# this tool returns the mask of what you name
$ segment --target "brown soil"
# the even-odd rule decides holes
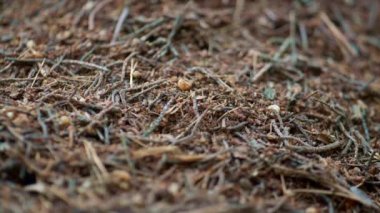
[[[354,1],[274,0],[195,0],[191,1],[169,0],[131,1],[115,0],[94,1],[76,0],[2,0],[0,9],[0,212],[304,212],[379,212],[380,198],[380,78],[380,2],[373,0]]]

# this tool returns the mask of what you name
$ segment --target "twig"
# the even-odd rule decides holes
[[[191,94],[192,100],[193,110],[197,118],[200,116],[199,112],[199,108],[197,103],[196,96],[195,92],[192,92]]]
[[[146,30],[151,29],[153,29],[159,26],[165,22],[167,20],[164,18],[158,18],[158,19],[152,22],[145,25],[137,30],[133,33],[133,36],[137,36],[138,35]]]
[[[42,80],[45,78],[41,77],[36,77],[38,78],[8,78],[0,79],[0,83],[12,82],[23,81],[31,81],[38,80]]]
[[[81,9],[74,18],[73,21],[72,25],[74,26],[74,27],[78,25],[84,15],[94,8],[95,4],[93,3],[95,2],[89,1],[87,2],[83,5]]]
[[[374,157],[376,152],[374,151],[372,151],[372,152],[368,160],[368,161],[365,166],[365,171],[368,171]]]
[[[306,28],[304,23],[299,23],[299,28],[301,40],[302,47],[304,50],[308,50],[309,45],[307,32],[306,33]]]
[[[311,143],[311,140],[309,136],[297,121],[294,120],[293,122],[297,128],[297,129],[301,130],[300,131],[305,137],[308,142]]]
[[[154,57],[154,58],[159,59],[165,55],[166,55],[169,50],[171,50],[174,55],[178,57],[178,53],[172,49],[172,43],[173,39],[180,27],[183,21],[183,17],[180,15],[178,16],[177,16],[174,22],[172,30],[169,35],[166,43],[156,54]]]
[[[128,102],[133,100],[143,94],[148,92],[153,89],[160,86],[159,84],[155,84],[150,87],[139,92],[127,99]],[[123,91],[125,91],[124,89]]]
[[[373,151],[371,147],[364,137],[361,135],[359,131],[355,130],[354,129],[353,133],[359,140],[360,141],[363,148],[364,153],[367,154],[369,152]]]
[[[233,126],[229,126],[225,128],[226,130],[233,131],[238,130],[246,126],[249,122],[245,121],[241,122],[240,123]]]
[[[352,196],[350,195],[344,194],[346,193],[337,192],[333,190],[329,190],[315,189],[291,189],[290,192],[293,193],[310,193],[315,194],[328,195],[332,195],[341,197],[345,198],[352,199]]]
[[[40,109],[37,109],[37,118],[38,122],[40,125],[42,129],[43,133],[43,135],[44,139],[48,139],[49,135],[48,130],[48,128],[42,117],[42,114]]]
[[[143,84],[132,88],[122,89],[119,91],[114,91],[113,90],[112,95],[113,100],[114,98],[118,93],[120,96],[124,104],[126,103],[125,97],[125,93],[141,89],[148,87],[150,87],[145,90],[143,90],[139,93],[137,93],[133,96],[128,99],[128,101],[130,101],[136,98],[142,94],[151,90],[155,88],[165,82],[167,81],[165,79],[161,79],[159,80]],[[102,97],[110,92],[109,91],[108,89],[106,92],[100,95]]]
[[[128,17],[129,11],[128,7],[124,7],[124,8],[120,16],[119,17],[113,33],[112,39],[110,43],[110,45],[113,45],[116,41],[118,38],[122,28],[122,26],[126,18]]]
[[[372,1],[372,2],[368,4],[370,12],[369,13],[367,25],[367,28],[371,30],[374,29],[379,17],[379,15],[380,5],[378,1]]]
[[[91,122],[79,132],[79,136],[80,135],[85,131],[91,129],[95,124],[99,123],[101,118],[106,114],[114,109],[116,107],[112,104],[111,104],[105,108],[100,112],[97,114],[96,114],[95,118],[91,119]]]
[[[38,70],[32,83],[30,87],[32,88],[34,85],[36,81],[38,76],[41,72],[41,70],[42,70],[45,63],[45,59],[41,64],[38,64],[39,69]]]
[[[80,65],[87,68],[92,69],[97,69],[105,72],[109,72],[110,70],[106,67],[102,66],[92,63],[82,61],[78,60],[65,59],[60,63],[67,64],[73,64]]]
[[[327,26],[334,36],[338,42],[338,44],[339,44],[343,45],[350,54],[354,56],[358,56],[358,54],[357,52],[352,46],[347,39],[339,29],[333,23],[325,12],[320,13],[320,17],[322,20]],[[343,52],[345,52],[344,50]]]
[[[332,191],[330,193],[337,196],[339,192],[339,196],[347,198],[353,200],[357,201],[367,206],[372,206],[370,207],[379,208],[371,201],[373,200],[368,200],[361,197],[354,193],[338,182],[336,177],[330,173],[325,173],[324,175],[319,173],[297,169],[290,168],[280,165],[276,164],[271,166],[273,170],[277,173],[292,177],[300,177],[308,179],[325,186],[331,188]],[[318,190],[319,193],[323,191]],[[293,189],[289,191],[294,191]],[[302,190],[298,191],[301,192]]]
[[[370,135],[367,123],[367,112],[368,111],[365,110],[361,111],[361,117],[362,125],[364,130],[365,136],[365,138],[368,144],[369,144],[370,140]]]
[[[343,145],[344,145],[344,141],[340,141],[338,140],[333,143],[327,145],[316,147],[300,146],[296,146],[285,143],[285,147],[293,151],[295,151],[301,153],[321,153],[329,151],[331,151],[340,147]]]
[[[334,106],[332,106],[329,104],[321,100],[314,98],[310,98],[310,100],[313,100],[322,104],[326,106],[332,111],[343,118],[348,117],[343,113],[345,112],[341,112],[337,110]]]
[[[5,125],[5,126],[11,134],[12,135],[19,141],[21,142],[25,142],[25,140],[24,136],[17,132],[16,129],[15,129],[9,124],[4,123]]]
[[[291,40],[291,62],[294,66],[295,62],[296,64],[297,58],[296,39],[296,15],[294,11],[291,11],[289,15],[290,25],[290,34],[289,36]]]
[[[206,75],[207,77],[211,78],[217,82],[220,85],[225,88],[229,91],[234,91],[234,89],[229,86],[222,80],[209,70],[207,68],[199,67],[195,67],[188,69],[188,71],[193,72],[197,71],[202,73]]]
[[[85,140],[83,143],[87,157],[94,165],[94,171],[97,177],[100,181],[105,182],[109,177],[110,176],[106,168],[97,154],[96,151],[92,145],[91,142]]]
[[[133,59],[131,60],[130,71],[130,83],[129,81],[130,85],[130,88],[133,88],[133,79],[134,73],[138,64],[136,61],[135,63]]]
[[[358,150],[357,143],[356,139],[351,136],[347,131],[341,122],[340,121],[338,125],[343,134],[349,139],[349,141],[346,146],[342,152],[343,155],[347,153],[349,149],[353,142],[355,145],[355,157],[356,159],[358,152],[357,154]]]
[[[80,59],[80,61],[84,61],[88,59],[99,47],[100,46],[94,45],[91,49],[84,54]]]
[[[128,165],[131,170],[131,171],[133,175],[136,171],[135,164],[133,160],[131,158],[131,152],[129,146],[129,141],[124,132],[121,132],[119,137],[120,137],[121,142],[123,145],[125,150],[125,154]]]
[[[120,81],[116,83],[112,86],[109,88],[104,92],[100,94],[101,97],[105,97],[103,96],[110,93],[110,92],[118,87],[122,86],[126,77],[126,73],[127,65],[130,59],[138,53],[136,52],[134,52],[129,55],[129,56],[124,59],[124,61],[121,61],[122,65],[122,70],[121,77]],[[113,65],[109,64],[105,67],[108,67],[113,66]],[[109,73],[111,73],[110,71]],[[137,88],[136,86],[135,88]]]
[[[291,43],[291,39],[289,38],[288,38],[284,40],[284,41],[277,52],[274,54],[273,58],[274,60],[278,60],[280,57],[287,49]],[[272,63],[268,63],[258,71],[254,77],[252,78],[252,82],[255,82],[259,80],[263,74],[267,72],[267,71],[271,69],[274,64]]]
[[[191,140],[195,137],[196,131],[197,131],[200,124],[204,116],[207,114],[208,110],[207,108],[200,116],[196,118],[196,120],[191,123],[190,124],[181,134],[177,136],[177,138],[181,138],[173,142],[173,144],[176,144],[183,143],[187,142]],[[181,137],[187,133],[191,128],[191,132],[189,135],[182,138],[179,137]]]
[[[252,65],[252,71],[250,71],[250,80],[252,83],[252,79],[254,75],[255,73],[256,75],[257,69],[258,60],[260,53],[261,52],[256,51],[253,52]]]
[[[71,64],[80,65],[86,68],[91,69],[98,69],[105,72],[107,72],[110,70],[106,67],[102,66],[92,63],[81,61],[79,60],[65,59],[60,62],[63,64]],[[4,60],[17,62],[24,63],[33,63],[44,62],[51,65],[55,65],[57,63],[52,60],[44,58],[38,58],[32,59],[34,58],[29,59],[25,59],[11,58],[8,57]]]
[[[298,146],[292,145],[288,143],[287,139],[291,139],[301,142],[300,140],[295,138],[296,137],[287,136],[282,134],[275,122],[273,122],[273,125],[274,129],[276,132],[280,137],[280,138],[284,140],[284,143],[285,147],[293,151],[295,151],[299,153],[320,153],[330,151],[340,147],[344,144],[344,142],[338,140],[333,143],[327,145],[316,147],[311,147],[310,145],[306,145],[308,143],[303,142],[301,143],[305,145],[304,146]]]
[[[236,3],[235,10],[233,16],[233,22],[236,27],[240,26],[240,21],[242,12],[244,8],[245,2],[245,0],[237,0]]]
[[[144,130],[143,136],[146,137],[148,136],[157,128],[164,117],[170,106],[174,99],[174,97],[173,97],[166,103],[158,117],[150,124],[149,128],[145,131]]]
[[[89,30],[94,30],[95,26],[95,16],[97,13],[98,12],[107,4],[112,2],[112,0],[104,0],[100,2],[99,2],[91,12],[88,18],[88,26]]]
[[[11,68],[14,62],[10,62],[10,63],[1,69],[0,70],[0,74],[4,72],[10,68]]]
[[[56,64],[55,63],[54,61],[49,59],[43,58],[27,58],[29,59],[22,58],[18,58],[6,57],[5,60],[15,62],[21,63],[32,64],[45,61],[45,63],[52,65]]]

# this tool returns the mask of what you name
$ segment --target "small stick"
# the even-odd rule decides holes
[[[373,29],[374,29],[376,24],[379,17],[379,13],[380,5],[378,1],[372,1],[371,4],[368,4],[370,12],[369,10],[369,13],[367,25],[367,28],[372,30]]]
[[[231,131],[238,130],[246,126],[249,122],[245,121],[242,122],[236,125],[227,127],[224,129]]]
[[[73,64],[80,65],[87,68],[92,69],[97,69],[105,72],[109,72],[110,70],[106,67],[102,66],[92,63],[81,61],[79,60],[65,59],[60,63],[67,64]]]
[[[353,134],[359,139],[362,145],[364,152],[367,153],[371,151],[373,151],[371,147],[366,140],[360,133],[359,131],[355,130],[354,130]]]
[[[296,40],[296,16],[294,11],[293,11],[289,13],[290,25],[290,30],[291,48],[291,61],[293,65],[296,63],[297,59]]]
[[[160,79],[152,82],[150,82],[136,86],[136,87],[124,89],[121,89],[120,92],[129,92],[134,91],[148,87],[161,84],[162,83],[167,81],[164,79]],[[117,87],[121,85],[119,85],[117,86],[111,87],[110,89],[99,95],[102,97],[110,92]]]
[[[241,108],[240,106],[237,107],[232,109],[228,111],[221,116],[217,119],[217,122],[221,122],[219,121],[221,120],[226,116],[231,113]]]
[[[107,180],[110,176],[105,166],[99,157],[95,149],[89,141],[86,140],[82,143],[84,144],[85,152],[87,156],[88,159],[92,162],[94,167],[94,171],[97,176],[98,180],[102,181],[103,182]]]
[[[183,21],[183,17],[180,15],[178,16],[177,16],[174,22],[174,26],[173,26],[172,30],[169,35],[166,43],[157,53],[154,57],[157,59],[161,58],[162,57],[167,54],[167,53],[170,49],[176,57],[179,54],[175,52],[177,51],[173,51],[172,47],[172,43],[173,39],[180,27]]]
[[[368,126],[366,120],[367,116],[367,112],[366,111],[362,111],[361,113],[362,115],[361,117],[363,129],[364,129],[365,137],[366,140],[369,145],[370,140],[370,136]]]
[[[64,55],[58,58],[58,62],[57,62],[50,68],[49,73],[53,72],[62,62],[65,56]]]
[[[0,83],[12,82],[23,81],[31,81],[38,80],[42,80],[45,78],[41,77],[36,77],[38,78],[8,78],[0,79]]]
[[[315,189],[293,189],[292,188],[291,193],[310,193],[314,194],[329,195],[337,196],[341,197],[356,200],[352,198],[352,196],[346,194],[341,192],[337,192],[333,190],[329,190]]]
[[[193,105],[193,110],[197,118],[199,118],[200,114],[199,115],[199,110],[196,98],[196,96],[195,92],[192,92],[191,94]]]
[[[368,170],[371,164],[376,152],[374,151],[373,150],[368,161],[366,164],[365,171],[369,171]]]
[[[128,165],[133,175],[134,173],[135,175],[136,170],[135,166],[135,162],[131,159],[131,153],[130,149],[128,145],[129,145],[129,141],[125,133],[123,132],[121,132],[120,137],[119,135],[122,144],[123,144],[125,150],[125,154]]]
[[[39,62],[41,62],[45,61],[45,63],[52,65],[56,64],[55,63],[53,60],[42,58],[31,58],[23,59],[10,57],[6,57],[5,60],[9,61],[22,63],[31,64]]]
[[[80,61],[84,61],[88,59],[99,47],[96,45],[94,45],[91,49],[84,54],[80,59]]]
[[[308,37],[305,25],[304,23],[299,23],[299,28],[301,40],[302,47],[304,50],[308,50],[308,45],[309,47],[308,41]]]
[[[285,143],[285,147],[293,151],[295,151],[301,153],[321,153],[329,151],[336,149],[340,147],[345,143],[342,141],[340,141],[338,140],[333,143],[327,145],[316,147],[298,146],[296,146]]]
[[[233,21],[235,26],[239,26],[241,21],[240,19],[242,12],[244,8],[245,2],[245,0],[237,0],[236,3],[235,10],[233,16]]]
[[[125,59],[124,59],[122,67],[122,70],[120,83],[121,85],[124,81],[126,76],[126,72],[127,66],[129,60],[129,56]]]
[[[256,51],[254,51],[252,60],[252,71],[250,73],[250,78],[252,79],[254,75],[255,73],[256,75],[258,61],[258,57],[260,53]]]
[[[91,122],[82,129],[79,133],[80,136],[86,129],[88,129],[92,128],[95,124],[99,123],[101,118],[106,114],[114,109],[116,107],[112,104],[111,104],[105,108],[97,114],[96,113],[95,118],[91,119]]]
[[[116,41],[119,36],[120,32],[121,32],[122,26],[125,20],[128,16],[129,12],[129,8],[127,7],[125,7],[122,12],[121,15],[120,15],[114,30],[112,39],[110,43],[110,45],[116,44],[115,43]]]
[[[308,142],[311,143],[311,140],[309,136],[306,132],[297,121],[294,120],[293,122],[297,128],[297,129],[301,130],[300,131],[305,137]]]
[[[340,121],[338,125],[343,134],[349,139],[349,141],[346,146],[342,152],[342,154],[346,154],[348,151],[348,150],[352,144],[353,143],[357,144],[357,143],[356,139],[351,136],[344,127],[342,123]],[[355,159],[357,155],[356,151],[356,147],[355,149]]]
[[[136,36],[148,29],[153,29],[159,26],[165,22],[167,20],[163,18],[160,18],[156,20],[150,23],[149,23],[135,31],[133,34],[135,36]]]
[[[12,127],[11,126],[10,124],[5,124],[4,126],[6,127],[11,134],[12,135],[19,141],[21,142],[25,142],[25,138],[19,133]]]
[[[40,109],[37,109],[37,116],[38,114],[37,118],[39,125],[40,123],[41,129],[42,127],[43,135],[44,139],[48,139],[49,135],[48,130],[48,128],[42,117],[42,114]]]
[[[95,6],[93,1],[87,1],[82,7],[78,14],[74,17],[72,25],[75,27],[76,26],[77,26],[85,14],[88,13],[89,10],[93,9],[94,5]]]
[[[234,89],[229,86],[222,80],[209,70],[205,68],[201,67],[194,67],[189,69],[188,70],[188,71],[193,72],[198,71],[203,73],[208,77],[213,79],[214,80],[220,85],[224,87],[229,91],[234,91]]]
[[[68,127],[69,139],[69,147],[72,148],[74,147],[75,139],[75,128],[72,124]]]
[[[149,103],[148,108],[149,109],[153,108],[151,107],[153,106],[165,96],[163,95],[165,94],[162,93],[158,94],[154,100],[153,99],[151,103]]]
[[[34,85],[37,79],[37,78],[41,71],[41,68],[42,70],[45,63],[45,59],[41,64],[37,64],[39,65],[39,68],[33,81],[30,87],[32,88]]]
[[[130,88],[133,88],[133,76],[135,71],[138,64],[136,61],[136,64],[132,58],[130,68]]]
[[[173,102],[174,98],[171,98],[165,105],[162,110],[158,117],[151,123],[149,127],[143,134],[144,137],[146,137],[148,136],[157,128],[164,117],[166,113],[169,109],[172,102]]]
[[[156,84],[152,86],[137,93],[131,97],[127,100],[128,102],[133,100],[143,94],[150,91],[151,90],[161,85],[157,84]]]
[[[11,68],[14,62],[10,62],[9,64],[4,67],[5,68],[0,69],[0,73],[2,73],[9,69],[10,68]]]
[[[207,114],[208,110],[207,108],[203,113],[192,122],[188,126],[181,134],[176,137],[177,138],[179,138],[186,134],[191,128],[191,132],[189,135],[175,141],[172,143],[174,144],[187,142],[193,138],[194,137],[197,130],[204,116]]]
[[[333,23],[325,12],[320,13],[320,17],[322,20],[324,22],[335,37],[338,42],[339,43],[344,46],[349,53],[354,56],[358,56],[358,54],[356,50],[352,47],[348,40],[338,28]]]
[[[120,81],[116,83],[111,87],[107,89],[105,89],[107,90],[99,95],[102,97],[115,89],[123,85],[124,81],[126,77],[126,71],[128,62],[131,58],[137,54],[136,52],[133,52],[121,62],[122,64],[122,70],[121,77]],[[106,67],[110,67],[110,64],[106,66]],[[136,86],[135,88],[137,88]],[[131,87],[130,89],[132,89]]]
[[[273,57],[274,60],[278,60],[282,54],[286,51],[289,46],[291,42],[291,39],[289,38],[287,38],[280,47],[278,51],[277,51]],[[256,82],[261,76],[269,70],[271,69],[274,64],[275,63],[268,63],[258,71],[254,77],[253,76],[252,82]]]
[[[344,143],[345,142],[337,140],[336,142],[327,145],[316,147],[307,146],[305,142],[301,142],[306,146],[300,146],[290,145],[287,140],[288,139],[297,139],[294,137],[288,136],[284,136],[281,132],[279,128],[276,123],[277,122],[273,122],[273,125],[274,129],[281,139],[284,139],[284,143],[285,147],[293,151],[295,151],[299,153],[320,153],[333,150],[334,149],[341,147]],[[296,141],[300,142],[299,140]]]
[[[332,111],[338,115],[339,115],[344,118],[347,116],[342,112],[340,112],[333,106],[332,106],[329,104],[321,100],[314,98],[310,98],[310,100],[313,100],[322,104],[326,106]]]
[[[367,206],[370,206],[378,209],[377,205],[370,199],[363,198],[363,196],[360,196],[352,191],[353,186],[348,190],[345,185],[341,185],[340,181],[338,181],[338,177],[329,172],[325,171],[323,175],[321,173],[314,171],[310,171],[298,169],[289,168],[278,164],[275,164],[271,166],[275,173],[284,175],[292,177],[301,177],[323,185],[331,189],[331,194],[334,195],[340,194],[340,196],[345,197],[349,199],[355,200]],[[322,192],[322,190],[317,190],[318,192]],[[305,189],[308,190],[313,190],[311,189]],[[295,191],[294,189],[290,191]]]
[[[88,26],[89,30],[94,30],[95,26],[95,17],[96,13],[100,11],[105,5],[112,2],[112,0],[106,0],[99,2],[91,12],[88,18]]]
[[[61,64],[71,64],[80,65],[85,67],[89,69],[98,69],[102,71],[108,72],[110,70],[106,67],[102,66],[92,63],[82,61],[78,60],[69,59],[65,59],[61,61]],[[12,58],[6,57],[5,60],[18,62],[23,63],[33,63],[44,62],[51,65],[55,65],[57,63],[52,60],[43,58],[19,59],[17,58]]]

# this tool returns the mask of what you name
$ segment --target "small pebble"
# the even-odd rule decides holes
[[[71,124],[71,120],[70,117],[69,117],[65,115],[64,115],[59,118],[59,122],[60,126],[65,127],[69,126]]]
[[[184,79],[182,78],[181,77],[178,81],[177,85],[179,89],[183,91],[187,91],[191,89],[192,87],[192,82]]]
[[[136,70],[136,71],[133,72],[132,76],[137,79],[142,77],[142,73],[141,72]]]
[[[316,213],[321,212],[315,207],[308,207],[305,211],[305,213]]]
[[[275,105],[271,105],[267,107],[268,110],[275,113],[279,113],[280,111],[280,107],[279,106],[274,104]]]

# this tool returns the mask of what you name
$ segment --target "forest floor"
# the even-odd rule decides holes
[[[349,0],[326,1],[302,0],[206,0],[181,1],[177,0],[105,0],[99,1],[73,0],[3,0],[0,11],[0,212],[286,212],[379,212],[380,199],[380,2],[368,0],[359,1]]]

